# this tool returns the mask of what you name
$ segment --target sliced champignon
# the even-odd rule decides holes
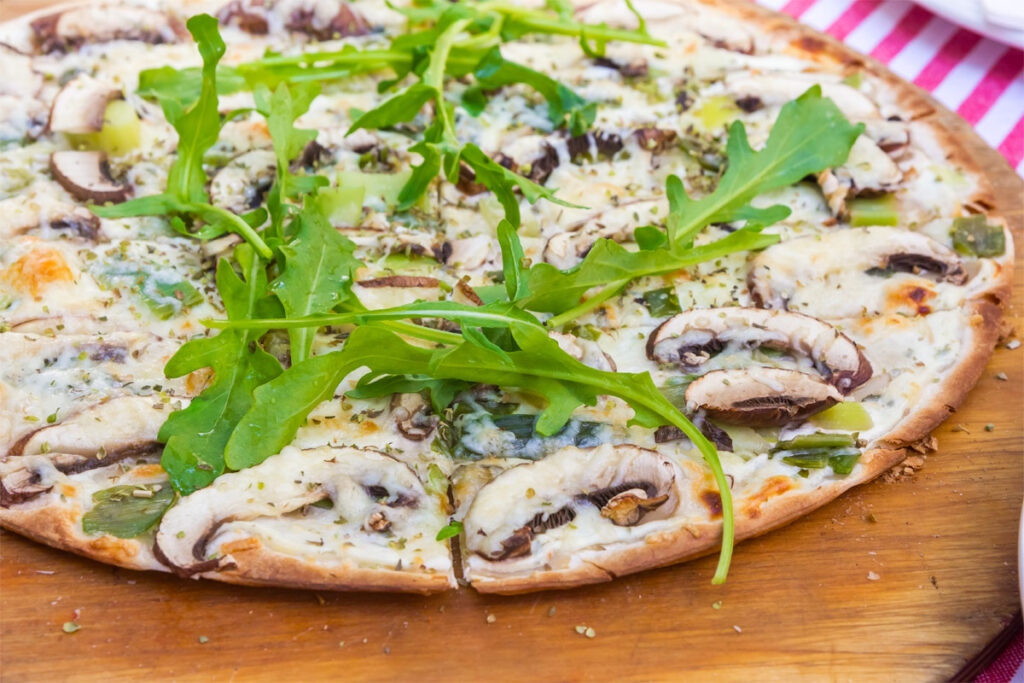
[[[56,181],[76,199],[101,203],[111,202],[116,203],[125,201],[131,189],[126,185],[118,183],[111,177],[105,153],[95,151],[68,151],[54,152],[50,158],[50,170]]]
[[[394,275],[362,280],[358,280],[358,285],[365,288],[434,288],[439,286],[440,281],[435,278],[424,276]]]
[[[566,143],[570,158],[575,162],[583,157],[598,158],[609,158],[613,156],[623,148],[624,144],[620,135],[612,132],[598,130],[569,138]]]
[[[243,31],[256,35],[266,35],[269,31],[268,12],[264,0],[233,0],[218,10],[217,17],[221,24],[225,26],[233,25]]]
[[[678,134],[675,130],[653,127],[646,127],[636,130],[633,134],[639,146],[643,149],[655,154],[663,153],[678,138]]]
[[[276,171],[276,156],[271,150],[259,149],[241,154],[230,161],[213,176],[210,186],[210,197],[213,204],[237,213],[244,213],[260,206],[268,190],[272,186]]]
[[[561,528],[570,522],[585,535],[597,525],[631,526],[670,517],[679,505],[679,485],[685,477],[679,467],[659,453],[629,445],[606,445],[588,449],[566,447],[541,460],[511,468],[480,488],[464,519],[465,537],[468,550],[490,560],[500,561],[532,554],[534,541],[552,530]]]
[[[914,276],[913,283],[931,284],[916,278],[927,278],[958,286],[966,283],[968,275],[958,254],[925,234],[904,229],[877,227],[841,229],[820,235],[795,238],[770,247],[754,257],[748,276],[748,287],[755,304],[766,308],[799,310],[811,314],[837,318],[858,317],[902,311],[903,302],[893,294],[893,289],[907,284],[905,278],[879,277],[896,273],[908,273]],[[858,292],[855,298],[847,292]]]
[[[560,158],[558,153],[554,146],[545,141],[541,145],[539,155],[526,164],[520,167],[519,171],[532,181],[544,185],[552,173],[560,165]]]
[[[392,275],[368,279],[358,280],[356,284],[359,298],[366,307],[373,309],[402,305],[422,300],[436,301],[442,296],[441,281],[433,277],[408,275]]]
[[[670,318],[649,335],[646,349],[648,358],[662,364],[679,366],[685,369],[700,368],[714,355],[728,349],[748,349],[763,347],[796,352],[810,358],[829,383],[845,394],[867,381],[872,375],[872,367],[854,342],[829,323],[803,314],[742,307],[727,307],[686,311]]]
[[[475,235],[473,236],[446,241],[438,254],[434,255],[444,257],[437,259],[448,265],[457,267],[462,271],[469,271],[477,269],[485,265],[491,258],[491,251],[492,239],[485,235]]]
[[[847,118],[855,120],[878,120],[882,118],[876,104],[871,99],[851,86],[836,82],[819,82],[815,79],[794,75],[750,74],[744,71],[726,77],[724,82],[725,90],[736,100],[743,98],[756,97],[765,107],[779,107],[800,96],[809,88],[817,83],[821,85],[823,97],[831,98]]]
[[[0,473],[0,507],[6,508],[28,502],[50,491],[54,485],[47,475],[46,468],[38,467],[39,462],[34,462],[29,466],[23,466],[11,471]]]
[[[85,456],[96,461],[95,466],[103,466],[116,459],[158,451],[161,447],[157,439],[158,431],[172,410],[162,402],[158,396],[122,396],[109,399],[63,418],[58,422],[41,427],[21,437],[8,448],[8,457],[54,452]]]
[[[480,306],[484,305],[484,302],[474,288],[468,283],[469,277],[465,276],[455,284],[451,296],[451,300],[457,303],[467,305]]]
[[[833,215],[842,218],[849,216],[846,200],[865,193],[874,194],[886,192],[896,189],[903,178],[903,173],[888,154],[867,136],[861,135],[855,142],[845,163],[841,166],[818,173],[817,180]]]
[[[596,341],[583,339],[572,334],[555,332],[549,332],[548,336],[556,342],[562,350],[577,360],[586,365],[599,370],[614,372],[618,369],[611,356],[604,352]]]
[[[0,238],[10,238],[37,230],[52,230],[71,236],[94,242],[100,240],[100,219],[86,208],[69,202],[51,201],[46,202],[45,207],[40,207],[35,197],[16,196],[0,201]]]
[[[433,414],[429,403],[420,393],[399,393],[393,395],[390,404],[391,415],[394,419],[397,430],[406,438],[413,441],[422,441],[430,436],[439,423],[439,417]]]
[[[49,131],[74,134],[98,132],[102,129],[106,107],[110,101],[123,97],[120,88],[96,79],[86,74],[79,74],[64,85],[54,99],[50,110]]]
[[[627,62],[614,60],[606,57],[598,57],[594,59],[594,64],[619,72],[624,78],[643,78],[647,76],[649,72],[648,62],[642,58],[638,58]]]
[[[165,13],[145,8],[121,4],[111,5],[96,3],[74,7],[64,11],[38,18],[31,23],[37,46],[42,53],[67,52],[86,44],[101,43],[117,40],[132,40],[155,44],[177,42],[186,34],[179,22]]]
[[[767,427],[780,426],[809,417],[842,401],[844,396],[831,384],[813,375],[793,370],[764,367],[751,367],[739,369],[717,370],[706,373],[688,386],[684,396],[690,411],[703,410],[710,416],[723,422],[754,427]]]
[[[218,537],[231,523],[266,518],[275,519],[328,497],[333,503],[332,514],[356,526],[358,533],[381,533],[388,531],[411,538],[422,530],[411,525],[427,497],[422,484],[408,466],[383,453],[370,450],[324,447],[307,450],[289,447],[254,467],[218,477],[210,486],[185,497],[163,517],[156,535],[154,551],[159,560],[181,576],[228,569],[238,565],[233,555],[217,553]]]
[[[298,3],[282,3],[286,10],[291,9],[285,24],[289,30],[302,33],[322,41],[370,34],[371,28],[362,15],[346,2],[333,2],[329,0],[302,0]]]

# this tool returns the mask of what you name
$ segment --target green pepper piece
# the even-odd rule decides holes
[[[85,534],[94,535],[104,533],[120,538],[134,538],[144,533],[157,524],[163,515],[176,499],[176,494],[171,486],[165,482],[159,490],[153,491],[153,486],[119,485],[96,492],[91,496],[95,506],[82,516],[82,527]],[[151,497],[140,497],[133,492],[146,491],[153,492]]]
[[[797,436],[791,439],[777,443],[773,450],[777,452],[787,450],[800,451],[810,449],[832,448],[854,446],[857,441],[857,434],[815,432]]]
[[[984,215],[972,215],[954,219],[952,232],[953,244],[956,251],[965,255],[983,257],[991,257],[1000,256],[1005,253],[1005,234],[1001,226],[988,224]]]
[[[869,430],[873,425],[873,421],[869,413],[860,403],[850,401],[836,404],[828,409],[811,417],[808,421],[815,426],[823,429],[856,431]]]
[[[879,197],[869,198],[859,198],[851,199],[846,202],[849,213],[849,224],[856,227],[867,226],[897,226],[899,222],[899,215],[898,208],[894,195],[887,194]]]
[[[853,468],[858,461],[861,455],[858,451],[857,453],[839,454],[830,457],[829,461],[829,465],[836,474],[846,475],[851,473]]]
[[[681,312],[679,300],[674,288],[670,287],[647,291],[642,296],[643,301],[649,312],[652,317],[665,317],[677,314]]]

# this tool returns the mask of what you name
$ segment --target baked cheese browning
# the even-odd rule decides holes
[[[220,477],[210,486],[185,497],[164,516],[156,535],[157,556],[175,572],[184,576],[232,569],[243,578],[246,573],[245,549],[261,548],[315,565],[433,573],[452,579],[452,565],[446,544],[433,538],[446,521],[443,501],[428,492],[409,467],[380,452],[350,448],[323,448],[302,450],[290,447],[257,466]],[[257,538],[259,543],[239,543],[240,539]],[[230,548],[243,548],[235,555]]]

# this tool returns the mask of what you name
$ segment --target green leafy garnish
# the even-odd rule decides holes
[[[120,538],[128,539],[138,537],[156,525],[166,511],[176,500],[176,493],[171,487],[164,485],[119,485],[92,493],[93,507],[82,516],[82,528],[87,535],[108,534]]]
[[[188,20],[187,26],[197,44],[203,59],[202,82],[199,98],[189,106],[176,97],[164,97],[160,101],[166,119],[177,131],[179,138],[176,158],[169,172],[166,190],[161,194],[135,198],[117,205],[93,206],[92,211],[103,218],[117,218],[151,215],[173,215],[175,228],[185,234],[193,234],[186,226],[185,219],[197,218],[207,225],[195,235],[208,239],[227,232],[235,232],[245,238],[262,257],[270,259],[271,250],[248,222],[231,212],[209,204],[209,196],[206,190],[207,176],[203,166],[204,155],[217,141],[223,122],[218,111],[217,78],[217,64],[225,52],[225,45],[217,30],[217,20],[208,15],[196,15]]]
[[[301,318],[326,314],[351,296],[351,286],[354,272],[362,263],[353,256],[355,245],[332,227],[327,221],[315,198],[307,197],[303,208],[296,220],[298,226],[293,239],[279,248],[284,262],[283,273],[270,284],[270,289],[280,301],[287,317]],[[308,357],[312,345],[315,328],[303,327],[289,330],[291,361],[296,364]]]
[[[793,184],[808,175],[844,163],[864,124],[851,125],[832,101],[823,97],[817,84],[795,100],[784,105],[763,149],[756,152],[749,146],[744,125],[736,120],[730,128],[727,146],[728,168],[713,192],[699,200],[690,199],[678,178],[670,178],[667,187],[670,209],[665,240],[659,247],[632,252],[610,240],[600,239],[578,266],[563,272],[548,264],[536,264],[530,272],[530,298],[525,305],[533,310],[560,313],[548,323],[559,326],[601,304],[638,277],[662,274],[738,251],[760,249],[778,241],[778,237],[759,234],[760,228],[788,217],[790,209],[777,205],[762,209],[751,206],[749,202],[761,193]],[[693,238],[709,224],[745,220],[748,226],[706,246],[693,247]],[[649,231],[644,236],[646,247],[660,243]],[[581,305],[582,296],[596,286],[601,289]]]
[[[158,437],[165,445],[161,463],[176,490],[185,495],[210,483],[224,471],[224,449],[236,425],[252,404],[252,391],[280,374],[282,370],[278,360],[254,343],[266,330],[251,330],[228,330],[210,338],[193,339],[182,346],[167,363],[165,374],[170,378],[183,376],[200,369],[211,368],[214,374],[212,383],[185,408],[171,414],[160,430]],[[229,320],[246,320],[274,313],[273,300],[267,294],[266,264],[245,245],[236,248],[236,258],[242,267],[243,277],[239,276],[226,259],[219,261],[216,280]]]
[[[439,530],[435,540],[440,541],[448,539],[459,535],[463,530],[463,522],[453,520],[446,526]]]
[[[900,218],[896,199],[893,195],[887,194],[879,197],[855,198],[847,201],[850,225],[857,227],[864,226],[897,226]]]

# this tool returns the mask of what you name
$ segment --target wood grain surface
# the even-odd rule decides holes
[[[953,676],[1007,626],[1021,605],[1017,589],[1017,533],[1024,482],[1024,349],[999,349],[963,408],[936,432],[941,447],[913,477],[864,485],[786,528],[738,546],[727,586],[711,586],[715,557],[582,589],[507,598],[479,596],[470,589],[433,597],[312,593],[287,590],[242,588],[117,569],[74,557],[0,531],[0,677],[4,681],[49,680],[395,680],[677,680],[684,678],[746,681],[771,679],[940,680]],[[958,118],[946,113],[948,125],[991,174],[1000,213],[1010,220],[1020,252],[1024,250],[1024,182]],[[1024,277],[1018,276],[1007,321],[1023,333]],[[47,3],[39,0],[0,0],[0,21]],[[62,624],[73,619],[82,627],[73,634],[63,633]],[[595,629],[593,639],[577,633],[578,625]]]

